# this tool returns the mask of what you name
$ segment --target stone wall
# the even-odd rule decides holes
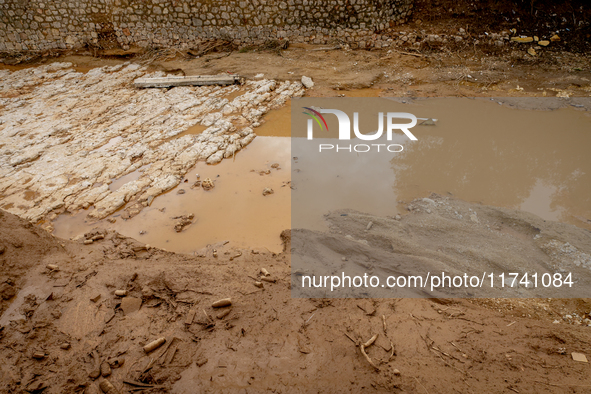
[[[271,39],[288,39],[292,42],[305,42],[324,44],[340,39],[348,42],[354,47],[380,46],[381,35],[396,24],[405,21],[412,12],[413,0],[161,0],[72,0],[62,1],[40,0],[0,0],[0,51],[20,51],[76,48],[84,45],[103,47],[144,47],[165,46],[190,47],[200,40],[225,39],[239,45],[256,45]]]

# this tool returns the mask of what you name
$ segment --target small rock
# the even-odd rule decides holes
[[[368,231],[372,228],[373,224],[373,223],[371,220],[366,227],[366,231]]]
[[[201,182],[201,185],[204,190],[208,191],[214,188],[215,186],[213,182],[210,178],[207,178]]]
[[[47,263],[46,268],[52,271],[58,271],[59,269],[59,267],[57,265],[53,264],[48,264]]]
[[[265,268],[261,268],[260,271],[261,274],[265,276],[270,276],[270,274]]]
[[[550,44],[550,41],[546,40],[540,40],[542,41],[538,41],[538,45],[546,47],[547,46]]]
[[[204,365],[208,362],[208,359],[204,357],[199,358],[196,362],[196,364],[199,368],[200,367]]]
[[[47,355],[43,352],[37,352],[33,353],[32,357],[35,359],[44,359],[46,356]]]
[[[280,167],[279,163],[273,163],[271,166],[271,168],[278,169]]]
[[[535,49],[530,47],[527,52],[532,56],[536,56],[536,52]]]
[[[174,229],[176,232],[180,232],[184,230],[184,229],[192,223],[194,216],[194,214],[190,214],[188,215],[184,215],[172,218],[174,219],[178,219],[177,223],[175,224]]]
[[[93,370],[89,373],[89,377],[93,379],[95,379],[99,377],[100,375],[100,367],[97,367],[97,368]]]
[[[559,41],[562,39],[556,34],[554,35],[550,38],[550,41]]]
[[[302,84],[308,89],[313,87],[314,86],[314,82],[313,81],[310,77],[304,76],[302,76],[301,81]]]
[[[400,376],[401,374],[399,370],[395,368],[394,367],[393,371],[392,371],[395,376]]]
[[[274,193],[274,190],[270,188],[264,188],[263,193],[262,191],[263,196],[266,196]]]
[[[107,360],[111,368],[118,368],[124,365],[125,361],[125,358],[121,357],[116,357],[118,358],[114,358]]]
[[[112,371],[110,366],[105,360],[102,364],[101,362],[100,370],[101,372],[101,376],[106,377],[110,376]]]
[[[93,242],[93,240],[91,239],[87,240],[84,240],[83,244],[86,245],[92,244]]]
[[[255,74],[254,79],[261,79],[265,76],[264,75],[263,73],[260,73],[256,75]]]
[[[262,282],[257,281],[253,283],[255,284],[254,285],[259,288],[263,288],[264,286]]]
[[[181,195],[186,193],[187,192],[183,189],[179,189],[177,192],[178,195]]]
[[[226,299],[221,299],[212,303],[212,307],[215,308],[225,307],[230,306],[232,305],[231,298],[224,298]]]
[[[98,293],[94,294],[94,295],[90,297],[90,300],[95,303],[101,298],[101,294],[99,293]]]
[[[583,362],[587,363],[588,361],[585,355],[581,353],[579,353],[573,352],[571,355],[574,361]]]
[[[216,317],[216,318],[221,320],[222,319],[228,315],[231,311],[231,308],[228,308],[223,311],[217,314]]]
[[[399,221],[400,219],[401,221],[401,217],[398,213],[395,217],[395,220]]]
[[[128,293],[127,290],[117,290],[113,293],[117,296],[120,297],[126,297]]]

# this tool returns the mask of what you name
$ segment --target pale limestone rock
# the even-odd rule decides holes
[[[0,201],[11,212],[31,220],[38,220],[58,209],[72,212],[95,205],[90,215],[102,219],[129,202],[135,213],[144,204],[177,185],[188,170],[200,160],[215,163],[234,155],[257,136],[250,126],[258,126],[262,117],[270,110],[284,105],[290,98],[304,95],[304,86],[298,82],[277,82],[265,79],[246,82],[243,86],[213,87],[180,87],[169,89],[134,89],[131,82],[138,77],[163,76],[163,72],[148,73],[146,69],[136,64],[127,64],[93,69],[85,74],[73,70],[71,63],[54,63],[15,71],[0,70],[0,105],[4,107],[0,117]],[[112,191],[108,185],[114,180],[143,167],[137,178]],[[195,124],[205,124],[209,128],[199,135],[176,136]],[[239,89],[245,91],[230,101],[225,96]],[[1,92],[24,91],[19,96],[1,95]]]

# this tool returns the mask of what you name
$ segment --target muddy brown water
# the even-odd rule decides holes
[[[400,153],[370,155],[362,153],[327,154],[315,155],[294,148],[293,155],[300,156],[293,166],[295,191],[292,197],[296,204],[293,225],[317,229],[326,229],[321,215],[329,210],[350,208],[377,215],[394,215],[404,208],[398,201],[407,202],[419,197],[427,197],[432,192],[482,204],[525,210],[548,220],[562,221],[586,228],[591,228],[591,156],[587,153],[591,142],[591,116],[580,109],[571,107],[554,110],[515,109],[499,104],[499,100],[440,98],[404,102],[376,98],[372,108],[385,104],[389,111],[414,113],[418,116],[438,119],[434,126],[417,126],[412,129],[419,141],[410,141],[400,133],[400,139],[394,142],[404,145],[404,151]],[[327,117],[329,130],[339,129],[333,117]],[[318,140],[333,144],[343,142],[327,138]],[[350,144],[363,143],[367,141],[351,140]]]
[[[405,145],[404,154],[389,156],[378,171],[361,173],[353,178],[343,177],[335,167],[322,167],[322,176],[294,186],[293,196],[288,183],[291,179],[291,165],[295,171],[314,172],[319,163],[292,159],[290,132],[291,107],[287,106],[270,112],[265,118],[265,123],[255,130],[260,136],[234,158],[213,166],[200,163],[186,175],[187,182],[160,196],[137,216],[127,221],[120,218],[120,211],[111,216],[117,220],[112,224],[105,220],[95,223],[86,220],[87,211],[58,217],[54,223],[55,235],[68,238],[85,232],[95,226],[111,228],[151,245],[182,253],[191,253],[206,246],[227,240],[234,247],[267,249],[276,252],[281,250],[279,234],[291,225],[291,197],[308,207],[304,215],[319,229],[324,229],[323,215],[330,209],[347,208],[383,215],[402,213],[403,206],[397,202],[428,196],[432,192],[482,204],[520,209],[531,212],[547,220],[556,220],[591,229],[591,158],[587,152],[591,142],[591,117],[583,111],[573,108],[554,110],[518,110],[484,100],[462,99],[430,99],[410,104],[397,103],[400,110],[439,119],[435,126],[423,126],[415,128],[418,141]],[[180,233],[173,231],[174,217],[191,213],[195,215],[194,223]],[[215,188],[209,192],[191,187],[197,175],[214,180]],[[114,190],[141,175],[147,168],[141,168],[113,182],[109,189]],[[329,188],[323,187],[327,174],[335,178]],[[276,193],[263,197],[262,192],[268,186]],[[499,127],[492,119],[503,119],[507,127]],[[198,133],[202,130],[197,127],[180,135]],[[272,163],[279,163],[280,170],[271,168]],[[269,175],[259,175],[259,171],[270,171]],[[184,189],[186,194],[177,194],[179,189]]]
[[[227,159],[214,166],[199,162],[186,176],[187,181],[157,198],[138,215],[128,220],[122,220],[120,211],[110,216],[117,221],[111,224],[105,220],[94,222],[86,219],[87,211],[82,211],[74,215],[61,215],[54,221],[55,235],[67,238],[83,233],[96,226],[113,229],[151,245],[173,251],[189,254],[208,245],[228,240],[230,246],[280,252],[282,248],[279,234],[290,226],[290,188],[288,184],[290,177],[290,139],[286,137],[257,137],[247,148],[237,154],[234,160]],[[138,179],[147,168],[143,167],[114,181],[109,187],[114,191],[125,183]],[[192,224],[179,233],[174,231],[175,217],[194,213],[195,218]],[[191,187],[197,179],[197,173],[202,181],[208,177],[214,181],[216,187],[210,191]],[[262,193],[265,188],[272,188],[274,193],[264,197]],[[275,163],[279,164],[279,169],[271,167]],[[177,194],[180,189],[184,190],[185,194]]]

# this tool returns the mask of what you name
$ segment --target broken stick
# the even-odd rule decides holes
[[[360,349],[362,354],[368,362],[374,369],[379,370],[379,369],[367,354],[364,349],[370,346],[374,343],[378,336],[378,334],[376,334],[365,343],[360,345]]]

